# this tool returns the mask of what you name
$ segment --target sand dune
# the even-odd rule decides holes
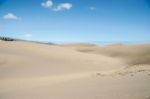
[[[104,46],[87,46],[87,44],[85,45],[81,44],[83,45],[77,45],[71,44],[73,45],[65,45],[65,47],[68,47],[76,50],[80,52],[91,53],[102,55],[109,56],[107,57],[119,58],[124,59],[122,60],[126,61],[126,64],[131,65],[149,64],[150,64],[150,44],[133,45],[130,45],[116,44]]]
[[[17,42],[19,41],[8,42],[0,41],[0,99],[149,99],[150,97],[150,44],[138,45],[120,45],[102,46],[98,46],[91,44],[59,45],[49,45],[39,44],[31,42]]]

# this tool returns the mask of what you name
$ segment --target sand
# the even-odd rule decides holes
[[[30,42],[26,42],[16,41],[10,42],[0,41],[0,99],[150,99],[150,44],[128,45],[118,44],[114,45],[100,46],[85,44],[54,45],[47,45]]]

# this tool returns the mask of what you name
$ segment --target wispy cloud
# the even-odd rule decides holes
[[[48,1],[41,3],[41,6],[47,8],[52,8],[53,4],[52,0],[48,0]]]
[[[52,9],[55,11],[68,10],[70,10],[72,8],[72,4],[70,3],[62,3],[60,4],[55,8]]]
[[[33,34],[28,33],[23,35],[28,38],[33,36],[31,35]]]
[[[53,11],[59,11],[66,10],[70,10],[71,9],[73,5],[70,3],[61,3],[55,6],[52,0],[47,0],[46,2],[42,2],[41,5],[42,7],[50,9]]]
[[[8,13],[2,17],[7,20],[20,20],[22,19],[18,17],[14,14],[12,13]]]
[[[91,6],[91,7],[88,8],[92,11],[96,10],[96,7]]]

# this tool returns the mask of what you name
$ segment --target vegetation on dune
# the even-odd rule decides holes
[[[16,40],[8,37],[0,37],[0,40],[5,41],[14,41]]]

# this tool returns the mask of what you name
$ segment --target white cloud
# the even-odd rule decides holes
[[[30,33],[23,35],[26,37],[32,37],[32,34],[28,34]]]
[[[52,0],[48,0],[48,1],[41,3],[41,6],[47,8],[52,8],[53,4]]]
[[[95,7],[90,7],[88,8],[92,11],[96,9]]]
[[[56,8],[52,9],[55,11],[67,10],[70,10],[72,8],[72,4],[70,3],[63,3],[59,4]]]
[[[22,18],[17,17],[15,14],[11,13],[8,13],[2,17],[5,19],[12,20],[20,20]]]
[[[54,6],[54,4],[52,0],[48,0],[45,2],[41,3],[41,6],[45,8],[48,8],[54,11],[59,11],[66,10],[70,10],[72,8],[72,4],[70,3],[61,3],[56,6]]]

